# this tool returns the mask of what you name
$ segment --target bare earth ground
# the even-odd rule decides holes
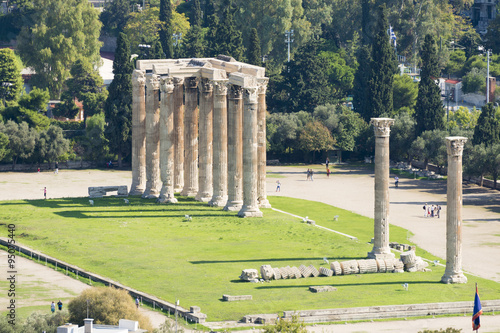
[[[373,218],[374,195],[373,174],[347,165],[327,178],[323,167],[315,167],[314,181],[306,181],[305,171],[307,167],[278,167],[268,167],[268,195],[288,196],[322,202],[352,211]],[[419,181],[402,178],[399,188],[390,187],[390,223],[409,229],[415,235],[411,238],[417,245],[438,256],[444,258],[446,249],[445,236],[446,206],[446,181]],[[499,192],[485,189],[473,185],[464,187],[463,230],[463,268],[467,272],[500,282],[500,197]],[[47,187],[48,198],[71,197],[83,197],[88,195],[88,186],[113,185],[131,185],[131,171],[101,170],[89,170],[77,171],[61,170],[58,175],[50,172],[34,173],[0,173],[0,200],[29,199],[43,199],[43,187]],[[69,299],[89,286],[29,260],[23,260],[19,269],[21,282],[42,286],[45,297],[34,299],[28,296],[20,301],[35,305],[47,299]],[[458,317],[374,323],[365,323],[308,327],[309,332],[416,332],[423,329],[436,329],[448,327],[460,328],[466,331],[471,330],[471,318],[467,317]],[[500,316],[482,316],[482,332],[500,332]],[[423,218],[423,203],[439,204],[443,207],[441,218]],[[4,280],[7,271],[5,253],[1,253],[0,262],[1,272],[0,279]],[[155,327],[162,323],[165,317],[151,311],[149,315]],[[281,193],[275,193],[275,183],[277,179],[272,175],[279,175],[281,184]],[[2,292],[0,303],[5,305],[7,300]]]

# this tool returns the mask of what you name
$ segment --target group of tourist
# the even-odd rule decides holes
[[[51,312],[54,313],[56,308],[56,305],[54,301],[52,301],[51,306]],[[57,304],[59,310],[61,311],[62,309],[63,304],[60,299]]]
[[[426,202],[424,206],[423,205],[424,213],[424,217],[436,217],[440,218],[441,205],[428,205]]]
[[[307,176],[306,180],[308,181],[310,181],[308,180],[313,181],[313,177],[314,171],[311,169],[307,169]]]

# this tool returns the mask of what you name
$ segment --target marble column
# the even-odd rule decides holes
[[[173,81],[174,87],[173,97],[174,99],[174,159],[175,162],[174,167],[174,192],[181,192],[184,186],[184,78],[180,77],[174,77]]]
[[[384,118],[372,118],[370,123],[374,126],[375,138],[375,187],[374,232],[374,246],[372,251],[368,253],[368,258],[379,259],[391,259],[396,256],[391,252],[389,245],[389,154],[389,144],[390,128],[394,123],[394,119]]]
[[[467,283],[467,279],[463,273],[462,268],[462,174],[462,157],[464,145],[467,140],[465,137],[446,137],[446,142],[448,157],[447,194],[446,233],[446,267],[445,272],[441,279],[442,283]]]
[[[257,96],[258,87],[244,87],[243,91],[244,95],[243,130],[243,206],[237,215],[241,217],[262,217],[263,215],[258,206],[257,193],[258,162],[257,155],[257,113],[258,109]]]
[[[181,195],[186,196],[195,196],[198,192],[198,123],[199,119],[198,98],[198,85],[199,79],[195,77],[190,77],[185,79],[185,92],[184,125],[184,144],[185,148],[184,163],[184,186]]]
[[[208,202],[211,200],[213,193],[212,174],[213,152],[212,148],[213,142],[213,110],[214,106],[213,93],[213,82],[206,78],[201,78],[199,86],[199,160],[199,189],[195,199],[202,202]]]
[[[159,76],[152,74],[147,74],[146,77],[146,154],[146,188],[142,196],[144,198],[158,198],[159,193],[161,186],[159,164]]]
[[[227,167],[228,149],[227,144],[228,140],[227,135],[227,123],[228,119],[227,110],[227,80],[214,81],[214,99],[213,122],[213,195],[209,205],[214,206],[224,206],[227,201],[227,188],[228,184]]]
[[[161,203],[176,203],[177,200],[174,196],[174,188],[173,184],[174,172],[174,120],[174,98],[173,94],[174,90],[173,78],[168,77],[160,79],[161,100],[160,105],[160,127],[159,131],[160,145],[160,173],[162,186],[159,198]]]
[[[146,180],[146,164],[145,155],[146,147],[145,124],[146,111],[145,110],[145,80],[146,82],[145,72],[140,70],[134,70],[132,76],[132,182],[129,194],[132,195],[141,195],[144,193]]]
[[[260,78],[258,81],[258,101],[257,124],[257,140],[258,148],[257,146],[258,154],[258,174],[257,189],[258,203],[260,208],[272,208],[267,198],[266,173],[266,164],[267,160],[266,155],[266,116],[267,112],[266,101],[266,92],[269,79],[267,78]]]
[[[242,190],[243,186],[242,178],[243,172],[243,140],[242,136],[243,130],[243,90],[241,86],[234,85],[230,85],[228,93],[228,136],[227,140],[228,148],[228,187],[228,199],[224,209],[226,211],[239,211],[243,204],[243,194]]]

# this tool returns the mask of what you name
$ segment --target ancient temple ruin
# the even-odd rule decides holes
[[[132,182],[130,194],[141,195],[145,198],[157,198],[164,203],[175,203],[174,191],[186,196],[194,196],[197,200],[213,206],[223,206],[225,210],[238,211],[240,217],[262,217],[261,207],[270,207],[266,194],[266,106],[265,97],[268,80],[264,68],[243,63],[225,55],[216,58],[144,60],[137,60],[137,69],[133,71],[132,144]]]

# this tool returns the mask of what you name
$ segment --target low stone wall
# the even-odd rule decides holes
[[[77,276],[86,279],[88,279],[89,283],[94,282],[102,283],[108,286],[126,290],[133,298],[139,297],[144,302],[148,303],[155,308],[160,308],[164,311],[174,314],[176,310],[179,315],[194,323],[203,323],[206,321],[207,315],[200,312],[200,308],[196,306],[192,306],[190,310],[184,308],[160,299],[156,297],[123,285],[115,281],[84,270],[78,267],[52,257],[45,255],[26,246],[22,246],[17,243],[14,247],[17,252],[22,253],[42,263],[49,263],[67,271],[77,274]],[[8,239],[0,236],[0,245],[8,247],[13,245],[8,244]]]

